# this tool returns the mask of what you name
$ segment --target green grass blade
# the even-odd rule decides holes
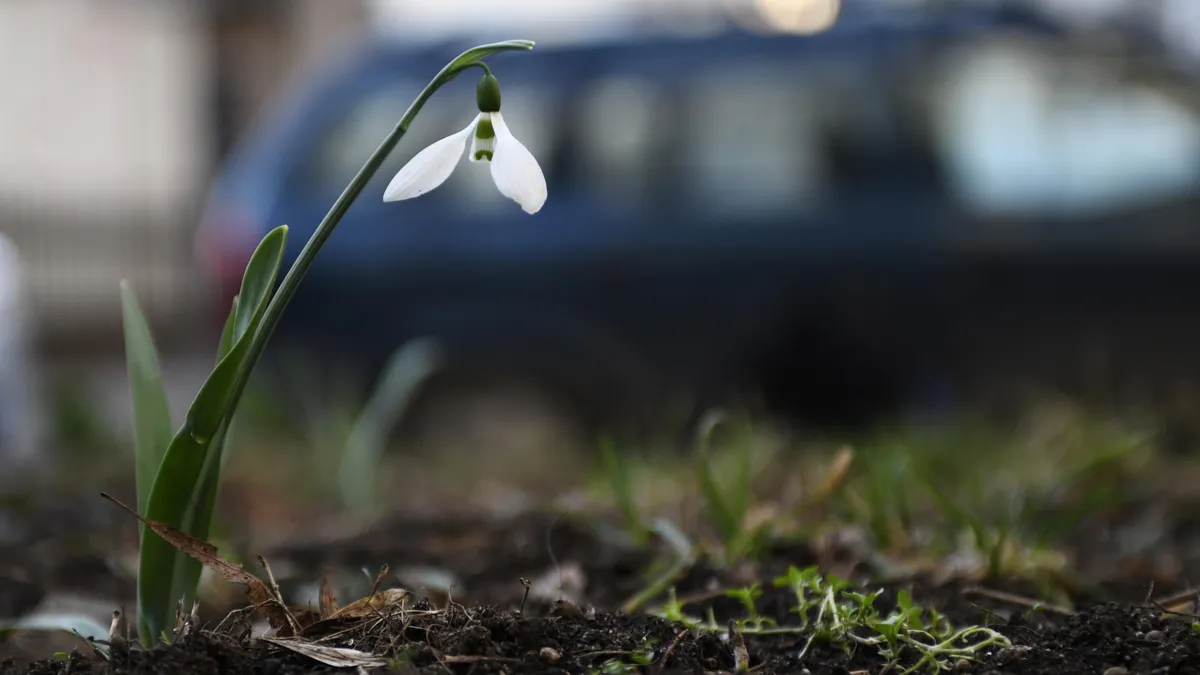
[[[914,468],[910,473],[933,499],[940,511],[950,522],[955,528],[967,528],[972,534],[978,547],[982,550],[986,548],[987,543],[987,528],[982,518],[970,511],[959,502],[949,496],[926,470]]]
[[[126,359],[132,402],[135,454],[135,469],[137,492],[137,506],[140,513],[145,513],[153,481],[172,437],[172,425],[169,408],[162,383],[158,355],[151,332],[132,289],[126,280],[120,286]]]
[[[417,339],[404,344],[392,354],[375,389],[351,429],[339,469],[339,486],[344,504],[365,516],[377,504],[378,490],[378,466],[386,447],[387,440],[393,429],[416,397],[420,387],[440,368],[443,356],[439,347],[431,339]]]
[[[748,421],[743,431],[743,436],[736,449],[738,462],[737,473],[730,493],[729,516],[732,522],[736,523],[737,534],[741,535],[750,507],[750,499],[751,485],[753,478],[753,464],[755,436],[753,426]]]
[[[282,225],[265,236],[248,265],[230,329],[231,341],[228,351],[208,378],[190,407],[186,420],[169,445],[151,490],[146,513],[148,519],[168,524],[196,537],[198,533],[187,529],[188,521],[205,510],[211,517],[211,508],[198,504],[197,495],[204,501],[209,497],[200,486],[206,483],[206,474],[219,470],[218,456],[226,420],[221,419],[220,412],[229,404],[237,371],[265,310],[283,255],[287,229]],[[150,645],[173,626],[176,601],[194,592],[194,584],[189,592],[176,574],[187,569],[176,561],[178,552],[161,538],[151,534],[142,541],[138,580],[139,627],[143,641]],[[194,519],[191,527],[209,525]],[[251,311],[249,322],[243,319]]]
[[[716,520],[723,543],[728,543],[738,536],[742,523],[736,520],[724,498],[721,487],[714,474],[710,449],[711,437],[720,420],[714,416],[703,425],[698,437],[699,455],[697,459],[697,478],[707,507],[712,517]]]
[[[601,440],[601,460],[603,469],[618,506],[622,513],[627,528],[636,546],[643,546],[648,536],[649,530],[644,523],[636,502],[629,468],[626,458],[617,447],[612,438],[606,437]]]

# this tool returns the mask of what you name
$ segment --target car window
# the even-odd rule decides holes
[[[316,194],[335,195],[341,191],[394,126],[425,83],[409,81],[372,91],[347,108],[341,117],[332,123],[313,145],[312,153],[304,162],[298,179],[305,190]],[[400,143],[384,162],[367,189],[368,193],[381,194],[394,174],[419,151],[439,139],[459,131],[472,121],[477,113],[473,99],[464,102],[459,95],[434,96],[425,106]],[[543,163],[548,163],[555,148],[552,142],[556,128],[550,97],[546,89],[519,85],[504,87],[504,118],[511,131]],[[465,151],[463,160],[449,179],[427,197],[466,212],[486,211],[504,207],[504,200],[490,179],[488,162],[467,162]]]
[[[956,199],[975,214],[995,216],[1079,216],[1100,214],[1191,196],[1200,186],[1200,109],[1193,95],[1125,59],[1039,42],[1007,39],[973,43],[943,57],[929,90],[930,125],[936,147]]]
[[[634,76],[613,75],[589,82],[580,93],[577,108],[579,113],[575,128],[579,130],[574,136],[577,147],[579,182],[587,186],[606,203],[635,208],[646,205],[655,196],[653,174],[663,164],[656,156],[665,127],[670,123],[664,107],[666,94],[652,81]]]
[[[710,71],[688,83],[677,147],[673,149],[681,164],[687,198],[696,210],[716,217],[780,215],[799,212],[818,201],[827,181],[822,138],[822,108],[813,86],[777,68],[748,66]]]
[[[904,177],[903,161],[912,153],[902,144],[892,95],[881,79],[879,67],[868,60],[844,55],[827,58],[809,58],[801,65],[786,57],[763,63],[747,62],[712,70],[689,82],[684,98],[676,149],[684,187],[684,198],[702,213],[718,218],[798,218],[831,207],[844,207],[869,190],[886,189]]]

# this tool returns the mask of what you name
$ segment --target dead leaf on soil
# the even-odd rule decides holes
[[[186,534],[166,524],[145,519],[135,511],[112,496],[102,492],[101,496],[131,514],[174,547],[189,556],[199,561],[208,568],[219,574],[228,581],[246,586],[248,599],[255,607],[281,635],[290,635],[292,631],[290,619],[287,611],[271,593],[264,582],[238,565],[220,557],[215,546]]]
[[[384,590],[350,604],[334,612],[330,616],[305,627],[304,635],[311,637],[324,634],[334,627],[339,627],[346,622],[386,616],[403,607],[405,602],[411,595],[407,590],[398,588]]]
[[[363,667],[382,667],[387,665],[387,660],[383,658],[370,653],[348,648],[331,647],[295,639],[277,638],[263,638],[264,641],[283,647],[329,666],[346,668]]]
[[[330,617],[338,610],[338,603],[329,578],[329,573],[325,572],[322,576],[319,597],[319,614],[321,621]]]
[[[389,610],[401,607],[410,595],[409,591],[399,588],[384,590],[354,602],[334,612],[330,618],[335,619],[357,619],[377,616]]]
[[[832,461],[829,469],[824,478],[812,495],[809,503],[819,503],[825,501],[845,483],[850,474],[850,470],[855,456],[853,449],[849,447],[843,447],[837,453]]]

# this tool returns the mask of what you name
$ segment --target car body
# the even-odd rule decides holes
[[[414,338],[435,336],[462,371],[505,369],[531,374],[586,410],[655,411],[675,391],[689,391],[705,404],[745,392],[764,394],[770,403],[828,420],[886,408],[913,396],[937,395],[968,365],[1003,362],[1017,352],[987,328],[999,320],[1028,344],[1024,315],[1063,319],[1062,307],[1090,306],[1144,284],[1156,299],[1194,277],[1195,209],[1200,173],[1195,100],[1155,57],[1144,76],[1111,64],[1102,48],[1075,46],[1059,28],[1029,15],[980,8],[932,12],[849,12],[823,34],[771,37],[735,30],[702,37],[635,38],[494,57],[509,126],[541,161],[551,197],[533,218],[497,193],[482,165],[461,164],[447,184],[411,202],[383,203],[383,188],[403,162],[429,143],[465,126],[474,117],[474,78],[469,72],[437,93],[329,239],[277,330],[272,351],[300,350],[323,362],[375,370],[395,348]],[[380,37],[365,41],[358,50],[281,101],[231,156],[215,186],[199,241],[226,303],[252,245],[272,226],[289,224],[288,265],[336,198],[432,74],[467,42],[414,49]],[[1087,104],[1111,89],[1116,102],[1088,121]],[[1067,93],[1058,109],[1041,101],[1056,84]]]

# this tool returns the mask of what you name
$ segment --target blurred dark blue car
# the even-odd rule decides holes
[[[1162,57],[1120,41],[1076,39],[1027,15],[977,9],[913,12],[846,12],[832,29],[810,36],[767,36],[735,31],[705,37],[634,39],[497,56],[490,62],[503,87],[505,119],[544,166],[550,200],[533,218],[499,195],[482,165],[461,164],[447,184],[416,200],[385,205],[381,193],[395,171],[422,147],[464,126],[475,113],[473,72],[439,91],[342,222],[286,313],[268,352],[307,354],[321,364],[372,374],[394,349],[412,338],[435,336],[444,344],[453,373],[515,372],[534,378],[581,411],[611,420],[656,411],[672,391],[687,391],[703,403],[747,393],[778,408],[833,422],[887,410],[913,396],[930,396],[1030,364],[1071,371],[1078,355],[1130,321],[1103,303],[1123,303],[1145,325],[1195,280],[1200,150],[1199,92]],[[272,226],[290,225],[289,263],[346,184],[432,75],[471,40],[420,50],[376,38],[281,102],[231,156],[212,196],[198,242],[226,305],[253,244]],[[1172,322],[1164,334],[1182,337]]]

